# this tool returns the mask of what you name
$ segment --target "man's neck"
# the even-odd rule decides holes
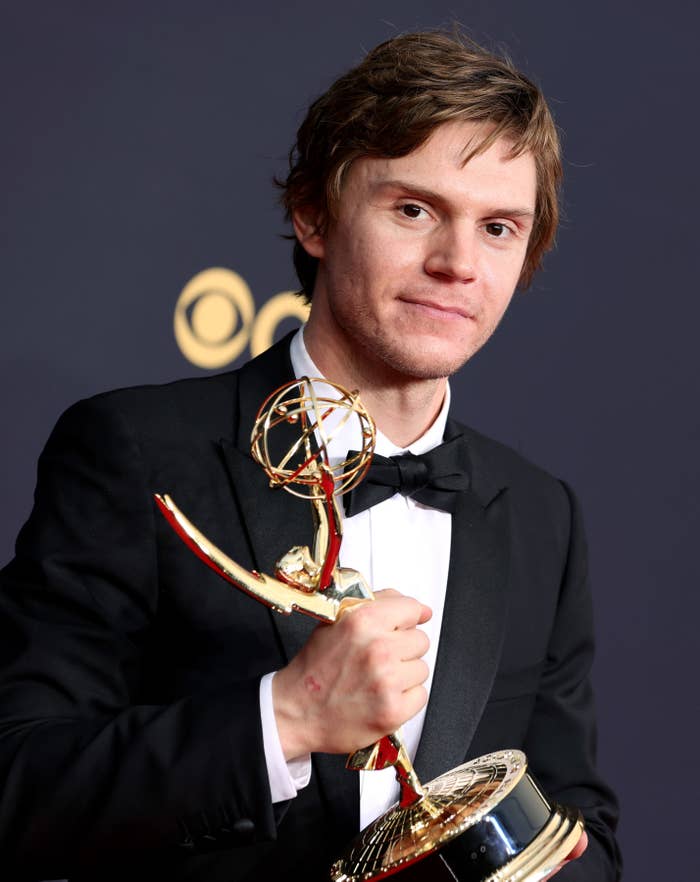
[[[447,378],[425,379],[407,377],[378,364],[373,358],[357,357],[356,347],[342,345],[328,346],[326,341],[317,334],[312,321],[305,328],[304,341],[310,356],[325,378],[349,389],[356,389],[360,392],[364,405],[372,416],[378,429],[390,440],[399,447],[407,447],[426,432],[439,414],[445,395]]]

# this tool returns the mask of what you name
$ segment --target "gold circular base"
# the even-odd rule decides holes
[[[489,754],[464,764],[424,785],[425,797],[408,807],[396,805],[361,832],[345,853],[330,869],[333,882],[369,882],[394,874],[427,856],[485,819],[520,782],[526,774],[527,762],[524,754],[516,749]],[[571,852],[583,829],[579,816],[557,806],[551,807],[532,783],[543,807],[543,828],[515,856],[490,874],[480,878],[480,882],[539,882]]]

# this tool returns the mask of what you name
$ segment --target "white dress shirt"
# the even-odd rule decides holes
[[[424,658],[430,670],[426,688],[431,688],[443,612],[450,554],[451,530],[451,514],[422,505],[397,493],[390,498],[352,517],[344,519],[340,565],[354,569],[363,574],[373,590],[393,588],[424,603],[432,609],[432,619],[421,627],[430,639],[430,647]],[[299,758],[287,763],[284,758],[274,717],[271,686],[274,671],[261,679],[260,702],[265,754],[273,803],[290,799],[309,782],[311,771],[310,757]],[[359,772],[360,802],[359,828],[363,828],[397,801],[399,790],[393,767],[383,771]],[[377,430],[376,453],[387,457],[408,451],[419,455],[442,443],[450,399],[449,384],[440,413],[426,433],[406,448],[399,448]],[[359,431],[354,421],[350,421],[331,438],[327,446],[331,465],[345,460],[349,449],[360,449]],[[290,354],[295,376],[321,377],[320,373],[307,353],[301,328],[292,340]],[[402,727],[403,738],[410,756],[414,760],[423,727],[425,712],[425,707]],[[320,392],[336,398],[336,393],[326,386]]]

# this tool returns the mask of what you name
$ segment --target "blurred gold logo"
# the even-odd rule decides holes
[[[232,362],[249,346],[251,356],[256,356],[268,348],[274,342],[276,330],[282,321],[292,318],[300,323],[308,318],[309,306],[291,291],[280,292],[267,300],[256,314],[255,303],[249,286],[239,274],[226,268],[210,268],[199,273],[190,280],[179,295],[174,311],[174,332],[177,343],[183,355],[196,366],[209,369],[220,368]]]

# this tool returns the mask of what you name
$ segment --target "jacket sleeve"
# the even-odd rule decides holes
[[[593,658],[593,616],[588,574],[586,545],[580,508],[571,490],[564,484],[569,500],[571,515],[568,554],[544,670],[524,748],[530,765],[545,791],[555,802],[580,807],[589,837],[589,846],[582,857],[568,864],[555,878],[563,882],[613,882],[620,878],[621,858],[614,834],[617,823],[617,804],[613,793],[601,779],[596,769],[596,732],[594,702],[590,680],[590,671]]]
[[[257,679],[236,681],[231,687],[193,695],[166,705],[139,704],[141,667],[159,605],[159,579],[151,489],[136,434],[109,397],[103,396],[74,406],[60,419],[41,457],[34,509],[18,540],[15,559],[0,573],[0,873],[15,866],[42,878],[68,875],[74,867],[89,866],[95,857],[146,849],[215,848],[275,837],[275,827],[263,757]]]

